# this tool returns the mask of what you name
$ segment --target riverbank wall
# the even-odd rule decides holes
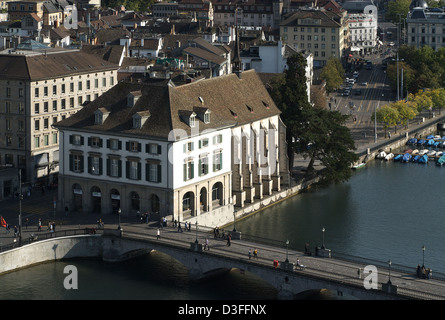
[[[407,140],[415,136],[419,137],[425,137],[431,134],[437,134],[437,125],[445,122],[445,115],[438,116],[440,117],[435,117],[426,121],[420,120],[416,125],[412,125],[411,128],[405,129],[401,129],[398,134],[394,134],[391,138],[382,140],[376,143],[372,143],[366,146],[361,146],[361,148],[358,148],[356,152],[359,157],[359,163],[374,160],[380,149],[388,153],[398,149],[403,148],[406,144]]]

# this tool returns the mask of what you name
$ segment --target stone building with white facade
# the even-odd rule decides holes
[[[280,113],[256,73],[252,70],[239,75],[232,74],[176,86],[170,80],[123,81],[73,116],[57,123],[56,127],[61,131],[61,166],[59,178],[59,210],[69,207],[74,214],[81,211],[108,214],[120,210],[123,216],[146,212],[179,221],[196,221],[200,224],[221,224],[233,220],[234,208],[264,197],[281,188],[283,174],[287,175],[286,157],[279,157],[280,143],[285,143],[284,128],[279,117]]]
[[[97,56],[78,51],[52,51],[48,49],[40,52],[36,51],[17,50],[10,53],[0,55],[0,124],[0,165],[11,165],[22,170],[22,176],[23,182],[35,183],[41,180],[44,185],[53,183],[58,170],[59,158],[59,132],[52,126],[57,122],[71,116],[81,109],[86,102],[92,101],[117,83],[117,72],[118,66],[103,60]]]

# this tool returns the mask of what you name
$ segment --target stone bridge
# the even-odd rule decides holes
[[[211,239],[211,250],[201,250],[205,235],[192,232],[181,234],[173,230],[163,230],[161,238],[157,241],[154,229],[143,233],[126,231],[121,234],[116,230],[103,230],[103,234],[92,234],[56,237],[31,243],[0,254],[0,273],[39,263],[55,260],[73,259],[87,257],[101,257],[104,261],[114,262],[121,261],[152,252],[154,250],[171,256],[186,267],[192,280],[201,280],[232,269],[238,269],[243,273],[256,275],[276,288],[280,298],[293,298],[296,294],[309,290],[328,289],[339,295],[352,296],[361,300],[436,299],[443,299],[445,295],[445,286],[438,280],[440,290],[436,292],[423,292],[417,295],[415,288],[409,290],[398,285],[398,280],[403,279],[406,284],[406,275],[391,273],[392,285],[388,286],[388,279],[380,275],[375,289],[365,289],[363,277],[357,278],[357,266],[351,266],[349,262],[320,257],[301,257],[307,268],[303,270],[295,269],[294,264],[286,261],[287,257],[295,258],[295,253],[282,248],[275,248],[234,239],[229,247],[224,241]],[[257,259],[249,259],[247,255],[248,248],[259,247],[260,253]]]

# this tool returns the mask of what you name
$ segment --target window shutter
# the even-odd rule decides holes
[[[106,165],[107,169],[106,167],[107,176],[110,176],[111,170],[111,161],[110,159],[106,159]],[[108,145],[108,141],[107,139],[107,143]]]
[[[99,175],[102,175],[103,173],[103,159],[101,158],[99,158]]]
[[[191,162],[191,177],[189,178],[193,179],[194,177],[194,162]]]
[[[126,161],[126,178],[128,179],[130,176],[130,165],[129,161]]]
[[[198,176],[201,176],[202,174],[202,161],[203,160],[199,159],[198,170]]]
[[[99,147],[102,147],[103,145],[103,139],[99,139]]]
[[[120,141],[118,141],[118,149],[121,150],[122,148],[122,142]]]
[[[183,166],[183,180],[186,181],[187,181],[187,163],[184,163]]]
[[[122,162],[120,159],[118,162],[118,177],[122,177]]]
[[[161,165],[157,165],[157,178],[158,178],[157,182],[160,182],[158,183],[162,182],[162,172],[161,167],[162,169]]]
[[[70,135],[69,138],[69,143],[72,144],[73,144],[73,135]]]
[[[128,152],[129,148],[129,143],[127,140],[126,145],[126,149]]]
[[[150,152],[149,145],[150,144],[145,144],[145,147],[146,151],[144,152],[149,153],[150,153],[149,150]]]
[[[137,176],[138,180],[141,180],[141,170],[142,172],[141,168],[142,166],[140,162],[138,162],[137,171],[138,169]]]
[[[158,152],[156,153],[161,154],[162,152],[162,147],[163,146],[159,145],[157,147],[158,151],[157,149]]]
[[[72,171],[73,171],[74,161],[74,157],[71,153],[69,156],[69,170]],[[70,135],[70,139],[71,141],[71,137]]]
[[[145,179],[146,181],[150,181],[149,172],[149,170],[150,168],[148,163],[146,163],[145,166]]]
[[[90,157],[88,157],[88,167],[87,169],[88,173],[92,173],[92,167],[91,169],[92,163],[92,158]]]
[[[80,156],[80,171],[83,172],[84,170],[84,156],[82,156],[84,155]]]
[[[109,148],[110,148],[110,141],[108,138],[106,142],[106,147]]]
[[[80,145],[84,145],[84,138],[85,137],[81,136],[80,141]]]
[[[91,137],[88,137],[87,142],[89,147],[90,145],[91,147]]]
[[[139,143],[138,144],[138,152],[141,152],[141,145],[143,144]]]

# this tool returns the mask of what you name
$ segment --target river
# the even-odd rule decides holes
[[[335,253],[344,253],[384,261],[391,259],[392,263],[414,267],[425,259],[425,265],[436,271],[445,272],[443,264],[444,259],[445,199],[441,194],[441,184],[445,176],[445,168],[435,166],[433,162],[428,165],[413,163],[407,164],[375,160],[367,163],[366,167],[356,171],[348,182],[302,193],[236,222],[236,228],[243,233],[290,242],[290,246],[302,249],[306,242],[312,247],[323,244]],[[111,264],[96,260],[83,260],[42,264],[1,276],[0,299],[107,299],[150,299],[173,300],[191,299],[195,300],[218,299],[276,299],[275,290],[252,274],[247,276],[236,269],[211,281],[200,283],[189,282],[187,272],[181,265],[172,263],[171,258],[161,253],[155,253],[120,264]],[[66,290],[63,286],[64,275],[63,268],[68,264],[73,264],[78,268],[79,290]],[[326,299],[332,298],[328,292],[315,297]]]

